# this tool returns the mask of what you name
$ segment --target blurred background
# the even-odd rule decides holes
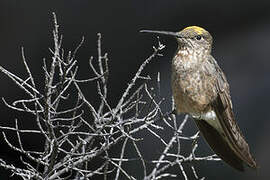
[[[174,0],[167,1],[157,0],[140,1],[136,0],[120,0],[116,1],[94,0],[60,0],[54,1],[50,0],[44,1],[30,0],[26,1],[12,0],[0,0],[0,50],[1,54],[0,65],[25,78],[26,74],[21,59],[20,47],[25,47],[25,54],[36,80],[42,85],[42,58],[50,59],[50,53],[47,47],[53,47],[52,32],[52,11],[56,12],[61,32],[64,36],[64,49],[73,51],[83,35],[86,41],[78,53],[81,77],[89,77],[88,57],[97,55],[96,49],[97,33],[102,33],[102,46],[103,52],[108,52],[110,69],[109,90],[110,104],[116,104],[123,91],[139,66],[152,51],[152,47],[157,42],[155,36],[138,33],[142,29],[178,31],[187,26],[194,25],[202,26],[210,32],[214,39],[213,55],[225,73],[230,84],[235,113],[238,122],[260,167],[258,171],[249,170],[243,174],[238,172],[220,162],[201,163],[198,173],[208,179],[229,179],[248,180],[255,179],[266,180],[270,178],[270,145],[269,141],[270,133],[270,118],[269,107],[270,93],[270,1],[259,0],[255,1],[239,0],[214,1]],[[161,37],[161,42],[166,45],[162,58],[157,58],[145,69],[145,73],[156,76],[157,72],[161,72],[161,91],[163,96],[171,97],[170,82],[170,63],[176,49],[176,40],[166,37]],[[0,95],[10,102],[24,95],[20,89],[16,87],[14,83],[2,74],[0,74]],[[14,125],[14,118],[19,118],[21,124],[31,127],[27,121],[30,117],[15,113],[4,106],[1,101],[0,108],[1,125]],[[18,155],[12,152],[3,141],[2,136],[0,140],[0,158],[6,159],[11,163],[17,164]],[[36,146],[38,142],[30,138],[25,138],[26,146]],[[10,173],[0,169],[0,179],[9,179]],[[205,152],[212,153],[202,140],[201,147]],[[195,127],[191,127],[193,133]],[[149,153],[153,150],[149,147]]]

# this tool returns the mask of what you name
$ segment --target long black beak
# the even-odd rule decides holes
[[[146,30],[142,30],[139,32],[144,33],[160,34],[167,35],[176,37],[177,38],[181,38],[183,37],[178,34],[180,33],[175,32],[161,31]]]

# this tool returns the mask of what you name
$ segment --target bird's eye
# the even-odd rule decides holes
[[[196,40],[201,40],[202,38],[202,36],[198,35],[194,38],[196,38]]]

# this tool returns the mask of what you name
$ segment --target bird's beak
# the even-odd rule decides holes
[[[172,32],[164,31],[160,31],[146,30],[140,30],[141,33],[148,33],[157,34],[161,34],[175,37],[176,38],[182,38],[182,36],[177,32]]]

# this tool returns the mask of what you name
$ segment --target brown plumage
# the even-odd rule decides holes
[[[253,168],[257,167],[256,163],[249,151],[249,147],[242,133],[235,120],[232,108],[232,104],[229,89],[229,85],[224,74],[213,57],[211,56],[212,42],[212,37],[209,32],[202,28],[195,26],[190,26],[177,33],[162,31],[142,31],[145,32],[162,34],[174,36],[177,39],[178,45],[177,51],[172,61],[172,77],[171,81],[174,100],[176,105],[176,109],[178,113],[188,113],[193,117],[197,126],[207,142],[214,152],[222,159],[231,166],[240,171],[244,171],[244,163]]]

